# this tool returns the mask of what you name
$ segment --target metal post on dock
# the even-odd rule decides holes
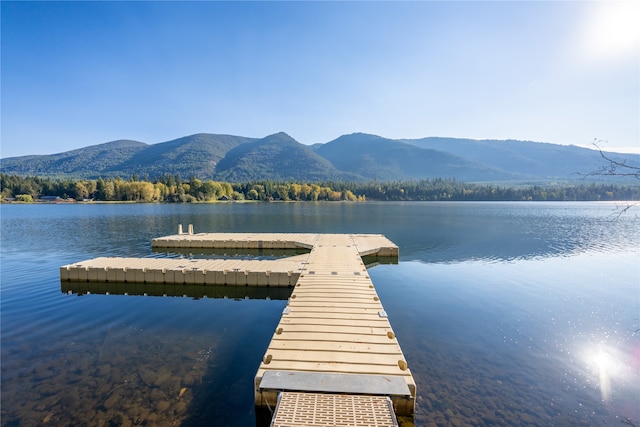
[[[178,234],[180,235],[184,234],[183,231],[182,224],[178,224]]]

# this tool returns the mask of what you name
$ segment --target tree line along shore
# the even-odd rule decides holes
[[[178,176],[169,175],[152,179],[133,176],[127,179],[117,178],[80,179],[36,177],[0,174],[1,201],[7,202],[74,201],[131,202],[207,202],[224,200],[281,201],[518,201],[619,201],[640,200],[640,185],[628,185],[604,183],[558,183],[534,185],[518,185],[466,183],[452,179],[441,179],[383,182],[350,182],[332,181],[321,183],[303,183],[263,180],[241,183],[233,183],[193,178],[185,181]]]

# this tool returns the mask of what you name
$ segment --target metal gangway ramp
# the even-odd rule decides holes
[[[398,426],[390,398],[385,396],[350,395],[286,392],[282,392],[279,396],[278,404],[271,423],[271,427],[296,427],[301,426],[320,427],[333,426],[340,427],[344,426],[357,427],[394,427]]]

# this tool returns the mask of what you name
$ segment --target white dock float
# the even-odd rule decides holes
[[[398,247],[382,235],[364,234],[244,233],[194,233],[191,225],[188,234],[181,233],[156,239],[152,242],[153,248],[183,248],[252,250],[275,249],[307,249],[309,253],[276,260],[227,260],[148,258],[98,258],[60,267],[61,281],[88,281],[241,286],[278,286],[293,287],[291,296],[255,376],[255,405],[273,408],[278,404],[279,396],[303,393],[326,395],[378,396],[390,399],[395,415],[413,416],[415,408],[416,384],[362,259],[362,256],[398,257]]]
[[[60,267],[60,277],[62,281],[121,282],[132,283],[198,284],[211,285],[250,286],[279,286],[294,287],[309,255],[300,255],[294,257],[272,260],[223,260],[152,258],[134,258],[102,257],[67,265]]]

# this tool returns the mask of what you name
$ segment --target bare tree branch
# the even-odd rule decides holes
[[[602,150],[601,145],[604,142],[600,140],[594,140],[593,145],[598,151],[600,155],[607,163],[595,171],[581,175],[588,176],[610,176],[629,177],[633,177],[640,180],[640,167],[627,164],[625,160],[621,161],[615,160],[610,157]]]
[[[605,141],[594,139],[593,146],[597,149],[605,164],[595,171],[587,173],[579,173],[585,177],[597,176],[633,177],[640,181],[640,167],[627,164],[626,160],[619,161],[612,158],[604,152],[601,146]],[[618,218],[627,213],[632,208],[638,206],[638,203],[629,203],[622,208],[618,207],[615,217]]]

